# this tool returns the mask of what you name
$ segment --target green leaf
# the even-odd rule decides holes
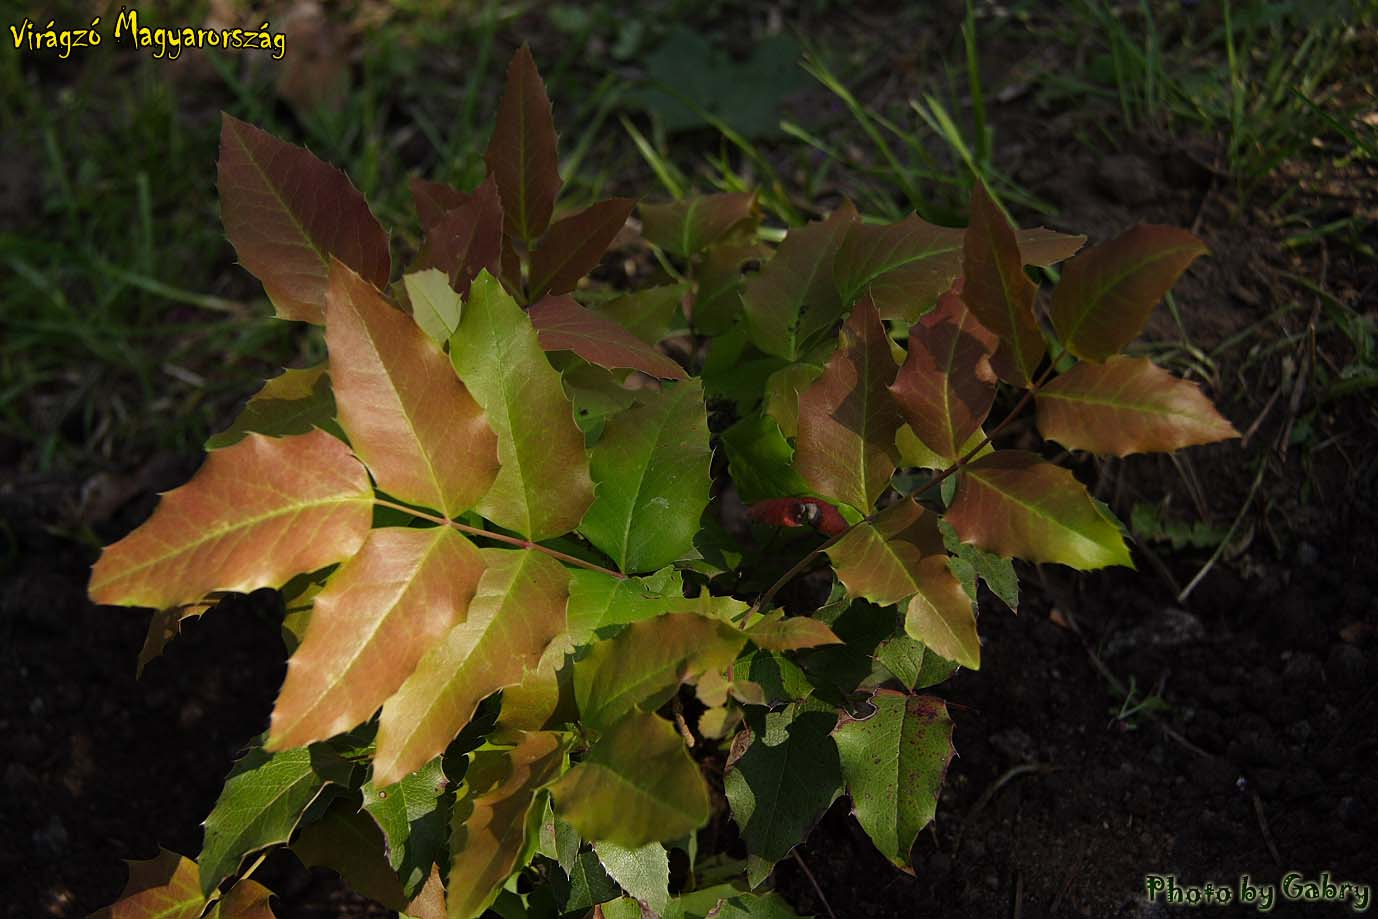
[[[610,419],[592,453],[590,468],[598,493],[579,527],[580,532],[615,561],[620,570],[630,573],[656,570],[688,553],[702,513],[708,502],[710,450],[702,387],[698,380],[688,380],[665,388],[639,405]]]
[[[644,237],[669,252],[682,257],[690,257],[731,234],[744,232],[754,227],[759,218],[755,194],[743,192],[698,196],[664,204],[641,204],[639,208],[643,225],[642,230]]]
[[[461,296],[452,288],[447,274],[437,269],[431,268],[404,275],[403,280],[413,318],[432,340],[438,343],[448,342],[458,326],[461,317],[462,303]]]
[[[957,664],[928,649],[922,643],[905,634],[899,634],[882,642],[875,650],[875,659],[885,671],[910,691],[938,684],[948,679],[957,668]]]
[[[781,433],[788,438],[796,438],[798,431],[798,411],[800,395],[821,375],[823,367],[805,363],[795,363],[773,373],[766,382],[764,412],[778,423]]]
[[[1014,228],[986,190],[983,181],[974,184],[971,202],[971,222],[964,239],[963,262],[964,285],[960,296],[980,323],[1000,338],[1000,346],[992,358],[992,365],[1001,378],[1019,387],[1029,387],[1047,348],[1033,310],[1037,287],[1025,274]]]
[[[546,732],[523,733],[513,749],[482,749],[472,754],[463,785],[452,810],[450,847],[451,857],[447,890],[447,912],[449,919],[476,919],[488,908],[505,882],[528,862],[534,852],[536,817],[543,811],[539,791],[557,775],[564,761],[564,745],[557,734]]]
[[[482,554],[486,567],[464,621],[457,625],[422,658],[411,675],[383,706],[379,726],[373,780],[379,788],[389,787],[437,756],[470,721],[480,701],[498,690],[520,683],[526,671],[536,667],[550,641],[565,631],[569,576],[564,568],[548,556],[534,551],[483,549]]]
[[[91,919],[198,919],[206,907],[206,900],[197,881],[197,864],[169,850],[161,849],[153,859],[128,861],[129,875],[125,888],[116,902],[92,914]]]
[[[817,495],[850,505],[865,514],[890,482],[899,458],[894,439],[902,421],[890,390],[897,371],[884,326],[869,300],[860,302],[842,329],[839,345],[818,380],[800,395],[796,469]]]
[[[833,269],[836,286],[844,304],[851,304],[867,293],[882,318],[914,321],[948,288],[959,274],[963,231],[929,224],[915,214],[900,222],[888,225],[852,223],[837,252]]]
[[[1144,358],[1112,356],[1103,364],[1083,363],[1060,375],[1040,390],[1036,400],[1039,432],[1071,449],[1086,450],[1103,455],[1123,456],[1143,452],[1169,452],[1186,447],[1239,437],[1238,431],[1218,412],[1196,384],[1178,378]]]
[[[375,288],[387,286],[391,266],[387,233],[371,213],[364,198],[340,170],[323,162],[304,149],[284,142],[251,125],[222,112],[218,180],[223,224],[241,265],[261,281],[280,318],[322,323],[332,257],[344,263]]]
[[[755,413],[722,432],[722,440],[729,462],[729,473],[743,501],[750,503],[771,498],[805,495],[811,490],[793,466],[794,450],[785,439],[774,419]]]
[[[772,865],[799,843],[842,791],[842,775],[837,749],[831,734],[836,724],[836,713],[806,709],[788,710],[765,713],[761,721],[735,738],[724,779],[725,793],[749,854],[766,864],[753,883],[754,887]]]
[[[530,302],[536,302],[547,294],[562,294],[574,289],[585,274],[597,267],[608,247],[625,224],[636,201],[630,198],[615,198],[596,202],[579,212],[557,221],[544,234],[538,247],[532,254],[528,288]]]
[[[663,914],[669,901],[668,889],[670,876],[668,853],[662,844],[655,842],[636,848],[626,848],[607,841],[594,842],[593,848],[604,868],[622,889],[657,915]]]
[[[574,826],[584,838],[596,841],[606,840],[631,849],[653,842],[671,841],[698,830],[709,818],[708,787],[674,726],[652,714],[631,714],[607,728],[582,761],[551,786],[556,814]]]
[[[744,266],[769,256],[770,249],[758,243],[748,242],[724,242],[708,248],[694,269],[695,291],[690,317],[693,330],[702,335],[719,335],[733,327],[742,311],[741,292]]]
[[[633,623],[612,639],[596,643],[586,657],[576,663],[574,676],[575,696],[585,725],[598,729],[607,727],[633,711],[652,711],[665,702],[679,685],[707,671],[726,669],[746,642],[746,634],[724,622],[684,611]]]
[[[1107,509],[1096,503],[1069,471],[1046,462],[1034,454],[1022,451],[997,451],[966,466],[956,496],[945,518],[963,541],[998,555],[1016,557],[1039,563],[1054,562],[1085,571],[1112,565],[1134,567],[1120,530]]]
[[[950,568],[972,600],[978,599],[977,578],[985,582],[988,588],[1013,612],[1017,612],[1019,607],[1019,589],[1018,576],[1010,559],[980,549],[973,545],[961,542],[956,533],[946,521],[938,521],[947,550],[954,555],[949,560]]]
[[[661,341],[675,326],[675,318],[687,296],[685,284],[669,284],[624,294],[607,301],[596,307],[596,312],[617,322],[645,342],[653,345]]]
[[[290,847],[304,866],[327,868],[336,872],[352,890],[393,909],[403,908],[407,900],[398,876],[387,859],[384,838],[378,826],[363,813],[357,810],[357,801],[341,798],[332,801],[320,820],[304,826]]]
[[[308,433],[316,426],[335,435],[343,436],[335,422],[335,405],[324,363],[303,369],[290,369],[270,380],[252,397],[229,427],[208,439],[205,445],[207,450],[220,449],[238,443],[250,432],[276,437]]]
[[[436,860],[447,844],[449,807],[443,797],[449,784],[444,772],[440,756],[387,790],[378,790],[371,781],[363,786],[363,809],[376,822],[384,837],[389,864],[399,875],[405,891],[412,896],[424,885]]]
[[[934,817],[946,770],[954,751],[951,742],[952,724],[943,701],[931,696],[907,695],[881,690],[869,699],[876,711],[860,721],[845,716],[838,724],[834,736],[855,815],[880,852],[898,867],[910,872],[909,852],[918,834]]]
[[[259,748],[252,749],[233,766],[215,805],[205,822],[204,844],[199,859],[201,892],[208,897],[225,878],[235,873],[247,855],[271,845],[287,842],[306,809],[322,794],[329,782],[348,787],[351,767],[324,745],[314,745],[270,754]]]
[[[1164,226],[1140,225],[1110,241],[1084,251],[1064,265],[1062,277],[1053,294],[1050,310],[1051,319],[1066,349],[1081,359],[1101,361],[1122,350],[1139,334],[1157,302],[1165,295],[1185,269],[1198,257],[1210,251],[1197,237],[1182,229]]]
[[[508,67],[505,86],[485,160],[500,193],[507,235],[530,243],[539,237],[548,226],[562,182],[558,173],[557,141],[550,101],[529,48],[523,44],[514,55]]]
[[[572,869],[578,855],[581,842],[578,832],[566,822],[556,817],[550,802],[547,796],[542,824],[540,829],[538,852],[556,862],[568,874]]]
[[[569,871],[569,889],[564,898],[563,910],[567,913],[575,913],[615,899],[619,896],[620,891],[616,883],[608,874],[593,851],[586,851],[578,855]]]
[[[947,659],[972,669],[980,669],[980,646],[974,614],[974,604],[953,573],[946,557],[930,556],[921,560],[914,573],[918,591],[907,602],[905,625],[906,633]]]
[[[572,531],[594,498],[582,433],[573,420],[572,405],[564,393],[559,376],[548,361],[528,317],[492,277],[484,273],[475,280],[459,328],[451,342],[451,358],[455,368],[480,405],[497,436],[500,467],[496,480],[475,507],[489,520],[537,541]]]
[[[683,585],[679,573],[673,569],[667,568],[650,575],[618,579],[602,573],[584,569],[572,570],[568,610],[568,630],[577,645],[586,643],[596,631],[656,617],[673,607],[689,603],[683,597]]]

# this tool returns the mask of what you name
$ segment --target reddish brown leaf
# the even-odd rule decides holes
[[[547,351],[569,350],[590,362],[606,368],[630,368],[664,379],[686,379],[683,369],[671,359],[634,335],[620,324],[580,305],[568,295],[548,296],[530,308],[528,312],[542,348]]]
[[[942,537],[933,514],[926,512],[913,500],[905,499],[879,513],[873,521],[856,526],[827,551],[850,596],[864,598],[881,605],[895,604],[919,590],[918,575],[920,563],[927,557],[947,558]]]
[[[902,318],[912,322],[951,285],[960,272],[963,230],[930,225],[915,214],[901,222],[887,225],[852,224],[837,252],[833,268],[835,282],[844,304],[850,304],[864,293],[869,293],[882,319]]]
[[[330,370],[340,421],[358,455],[368,466],[381,489],[402,500],[436,509],[452,517],[470,508],[488,489],[498,473],[497,440],[483,413],[435,343],[405,314],[388,304],[377,291],[337,262],[326,310],[328,319],[325,338],[330,354]]]
[[[315,570],[348,558],[362,545],[371,523],[373,493],[365,470],[345,444],[321,430],[277,439],[254,433],[234,445],[211,453],[190,482],[166,494],[150,519],[128,536],[105,549],[93,569],[88,592],[95,603],[164,608],[193,603],[216,591],[247,592],[263,587],[278,587],[297,573]]]
[[[1000,377],[1017,386],[1029,386],[1046,349],[1033,309],[1038,287],[1025,275],[1014,229],[981,183],[977,182],[972,192],[970,224],[965,236],[963,255],[964,286],[961,298],[977,319],[999,338],[1001,343],[991,363]]]
[[[420,529],[393,527],[373,530],[359,552],[334,573],[314,601],[313,614],[303,642],[289,660],[286,678],[274,708],[266,749],[279,750],[327,739],[367,720],[414,670],[419,659],[463,620],[484,568],[478,549],[450,527]]]
[[[129,869],[128,881],[118,900],[113,904],[92,914],[91,919],[147,919],[152,916],[167,919],[198,919],[205,906],[206,901],[200,890],[197,867],[194,861],[162,848],[153,859],[127,862]]]
[[[505,219],[504,233],[530,244],[547,229],[562,182],[558,172],[557,139],[550,102],[529,47],[524,45],[514,54],[507,71],[506,84],[485,158],[491,176],[496,182]]]
[[[1044,386],[1037,396],[1038,427],[1045,437],[1069,447],[1106,455],[1124,456],[1141,452],[1169,452],[1180,448],[1239,437],[1238,431],[1218,412],[1196,384],[1177,378],[1145,358],[1113,356],[1103,364],[1081,363]]]
[[[976,320],[955,288],[940,297],[938,306],[910,329],[907,357],[891,389],[903,415],[919,440],[947,460],[957,460],[970,437],[979,429],[992,407],[997,381],[989,359],[997,344],[996,337]]]
[[[474,278],[484,268],[496,276],[500,265],[503,242],[503,214],[496,187],[491,176],[472,195],[468,201],[448,211],[427,229],[426,239],[416,265],[417,269],[436,268],[446,273],[453,288],[462,296],[466,296]]]
[[[734,233],[743,232],[760,220],[755,195],[751,193],[722,193],[695,197],[664,204],[643,204],[639,206],[644,237],[669,252],[684,257],[689,257]]]
[[[1054,326],[1068,351],[1082,359],[1101,361],[1123,349],[1140,333],[1151,312],[1193,260],[1209,251],[1203,242],[1185,230],[1168,226],[1140,225],[1110,241],[1087,250],[1068,262],[1053,294],[1050,312]]]
[[[562,219],[551,225],[532,254],[528,289],[530,301],[537,301],[547,293],[560,294],[573,290],[581,278],[598,265],[607,248],[625,224],[636,201],[630,198],[614,198],[597,202],[577,213]]]
[[[387,234],[371,213],[365,200],[343,173],[299,147],[284,142],[225,113],[222,118],[219,166],[219,186],[223,224],[243,266],[260,279],[280,318],[321,323],[332,256],[343,262],[376,288],[386,287],[391,273]]]
[[[901,423],[900,414],[888,387],[894,382],[897,370],[886,331],[870,298],[861,300],[842,329],[839,345],[817,380],[799,395],[799,429],[795,465],[801,476],[819,495],[868,511],[888,484],[899,459],[894,437]]]
[[[1050,267],[1073,256],[1084,244],[1087,238],[1083,235],[1073,235],[1063,234],[1044,227],[1036,227],[1016,230],[1018,246],[1023,264],[1044,267]]]
[[[461,191],[445,184],[412,177],[409,181],[409,187],[421,227],[428,235],[433,227],[450,211],[469,203],[473,198],[473,193]]]

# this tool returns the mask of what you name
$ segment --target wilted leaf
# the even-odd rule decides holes
[[[891,354],[886,331],[869,299],[861,301],[842,329],[839,345],[818,380],[800,394],[799,429],[795,465],[801,476],[818,495],[848,504],[863,512],[870,508],[888,484],[899,459],[894,439],[902,419],[889,389],[898,370]]]
[[[686,379],[686,374],[682,368],[667,356],[634,335],[617,322],[582,306],[568,296],[550,296],[534,304],[527,313],[538,334],[540,344],[547,351],[567,350],[600,367],[634,369],[662,379]]]
[[[1038,287],[1025,275],[1014,229],[1004,214],[990,197],[982,182],[976,182],[972,192],[970,225],[965,234],[963,254],[964,285],[960,296],[979,322],[1001,339],[992,361],[993,366],[1003,379],[1019,387],[1030,386],[1046,347],[1033,310]]]
[[[398,783],[385,791],[378,791],[371,781],[362,788],[364,811],[374,820],[384,837],[389,864],[401,879],[404,891],[414,893],[423,885],[447,842],[449,808],[442,799],[449,783],[444,773],[441,758],[437,757],[417,771],[409,774]]]
[[[594,842],[593,848],[604,868],[623,890],[658,916],[663,914],[668,904],[670,872],[668,853],[662,844],[654,842],[638,848],[626,848],[607,841]]]
[[[834,278],[834,258],[848,229],[860,218],[850,202],[845,202],[825,220],[790,230],[771,258],[758,273],[746,281],[742,296],[748,332],[754,344],[765,352],[791,360],[799,358],[801,345],[839,320],[848,304],[840,296]]]
[[[644,237],[669,252],[682,257],[692,256],[729,235],[753,226],[759,217],[755,194],[742,192],[698,196],[664,204],[641,204],[639,208]]]
[[[687,380],[662,389],[641,404],[612,417],[592,450],[590,468],[598,491],[578,530],[617,563],[619,569],[628,573],[654,571],[689,552],[709,495],[709,466],[711,457],[706,413],[700,381]]]
[[[449,919],[476,919],[485,911],[509,877],[531,856],[530,844],[539,790],[558,775],[564,759],[563,744],[557,734],[544,732],[524,733],[512,749],[485,749],[472,753],[462,788],[453,808],[450,843],[451,861],[448,877],[447,907]]]
[[[484,269],[494,274],[500,273],[503,244],[503,213],[497,190],[491,175],[464,203],[448,211],[427,229],[425,240],[416,264],[417,269],[435,268],[443,272],[453,288],[462,296],[466,296],[475,277]]]
[[[224,448],[240,441],[250,432],[276,437],[307,433],[316,427],[331,431],[335,430],[335,405],[324,363],[306,369],[290,369],[270,380],[250,399],[238,416],[227,429],[209,438],[205,445],[207,450]]]
[[[319,431],[278,439],[252,433],[235,445],[211,453],[189,483],[166,493],[150,519],[128,536],[105,549],[93,569],[88,593],[95,603],[164,608],[196,602],[215,591],[244,592],[283,584],[296,573],[318,569],[350,557],[362,543],[370,527],[373,494],[364,468],[340,440]]]
[[[548,556],[532,550],[480,550],[486,567],[464,621],[456,626],[422,658],[414,671],[384,705],[379,725],[373,780],[380,789],[392,785],[439,754],[471,719],[480,701],[500,689],[520,682],[526,670],[536,666],[550,640],[565,630],[569,577],[564,568]]]
[[[585,839],[611,842],[629,848],[681,838],[702,826],[709,817],[709,795],[704,780],[674,726],[652,714],[634,713],[609,726],[582,761],[551,786],[556,814],[576,828]]]
[[[339,798],[332,802],[320,819],[303,827],[291,845],[291,850],[306,867],[325,867],[337,873],[352,890],[393,909],[402,909],[406,901],[401,882],[386,857],[384,837],[379,828],[367,815],[357,810],[357,801]]]
[[[529,48],[524,44],[514,55],[508,67],[505,85],[485,159],[501,197],[506,234],[529,243],[538,238],[548,226],[562,182],[558,173],[557,138],[549,99]]]
[[[451,358],[456,370],[480,404],[498,438],[499,473],[492,486],[476,506],[481,514],[499,525],[538,541],[574,530],[593,499],[593,485],[589,475],[583,434],[574,422],[571,404],[565,394],[558,374],[550,365],[527,316],[496,281],[485,273],[474,282],[458,331],[451,341]]]
[[[336,264],[326,307],[326,343],[330,353],[330,369],[341,423],[358,455],[368,466],[380,489],[399,499],[442,511],[449,518],[468,510],[488,489],[498,473],[498,442],[481,408],[448,364],[443,353],[415,323],[354,274]]]
[[[332,257],[344,263],[375,288],[382,288],[389,282],[390,262],[387,234],[369,210],[367,202],[341,171],[323,162],[304,149],[278,140],[260,129],[223,113],[218,171],[222,221],[242,265],[261,280],[280,318],[321,323]]]
[[[579,280],[598,265],[607,249],[626,222],[636,201],[630,198],[615,198],[596,202],[579,212],[557,221],[544,234],[537,249],[532,253],[528,289],[528,300],[535,302],[548,293],[562,294],[575,289]]]
[[[1107,510],[1096,504],[1071,472],[1046,462],[1034,454],[1021,451],[998,451],[969,464],[963,472],[954,503],[945,517],[962,540],[990,552],[1037,562],[1055,562],[1086,571],[1115,564],[1133,567],[1123,536]]]
[[[1112,240],[1084,251],[1064,266],[1062,277],[1053,294],[1050,311],[1053,323],[1067,351],[1083,359],[1101,361],[1123,349],[1140,333],[1154,307],[1191,263],[1209,249],[1191,233],[1175,227],[1140,225]]]
[[[351,766],[326,747],[319,745],[311,748],[298,748],[270,754],[259,748],[252,749],[233,766],[215,805],[205,822],[204,842],[199,862],[201,892],[208,897],[224,879],[237,871],[244,857],[267,846],[287,842],[307,808],[322,793],[328,782],[348,787]]]
[[[458,326],[461,314],[462,302],[460,295],[452,288],[447,275],[439,269],[430,268],[406,274],[403,279],[413,319],[434,342],[443,343],[447,342]]]
[[[455,530],[444,526],[427,529],[392,527],[372,530],[360,551],[333,574],[314,602],[313,616],[304,640],[288,662],[287,675],[274,707],[267,749],[281,749],[327,739],[365,721],[399,688],[425,653],[463,620],[484,568],[479,551]]]
[[[931,696],[914,696],[879,690],[869,700],[876,710],[863,720],[844,718],[833,732],[856,818],[878,848],[892,863],[911,873],[908,854],[919,832],[933,819],[946,770],[952,756],[952,724],[943,701]]]
[[[995,336],[975,319],[955,289],[940,296],[938,307],[912,327],[908,341],[908,355],[891,388],[898,406],[919,440],[946,460],[955,461],[963,455],[963,448],[987,417],[994,400],[997,381],[988,361],[997,344]]]
[[[147,919],[152,916],[161,919],[199,919],[207,901],[198,884],[196,863],[171,851],[160,849],[158,855],[151,859],[128,862],[129,876],[126,886],[116,902],[92,914],[91,919]]]
[[[1123,456],[1141,452],[1163,452],[1238,437],[1238,431],[1222,417],[1196,384],[1178,378],[1144,358],[1112,356],[1103,364],[1081,363],[1041,388],[1036,400],[1039,432],[1067,447],[1107,455]]]

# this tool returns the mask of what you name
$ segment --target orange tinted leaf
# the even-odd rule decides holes
[[[562,182],[558,173],[557,140],[550,101],[529,48],[525,44],[514,54],[507,71],[506,84],[499,107],[492,136],[484,159],[500,193],[506,234],[530,243],[540,236],[548,226]]]
[[[484,567],[479,551],[455,530],[444,526],[427,529],[393,527],[372,530],[360,551],[333,574],[315,599],[312,617],[303,642],[288,662],[287,674],[273,712],[267,749],[273,750],[304,745],[329,738],[367,720],[409,676],[422,656],[464,618]]]
[[[1070,471],[1048,463],[1036,455],[1022,451],[998,451],[965,466],[954,501],[945,517],[962,541],[998,555],[1021,558],[1035,562],[1054,562],[1087,571],[1115,564],[1134,567],[1120,531],[1109,512],[1095,502]]]
[[[250,124],[223,114],[219,163],[219,186],[223,224],[243,266],[261,280],[280,318],[321,323],[332,256],[342,261],[375,287],[383,288],[391,276],[387,234],[369,210],[367,202],[341,171],[323,162],[304,149],[279,140]]]
[[[620,368],[634,369],[662,379],[686,379],[683,369],[671,359],[634,335],[618,323],[579,304],[568,295],[546,297],[528,310],[532,325],[536,328],[541,346],[546,351],[569,350],[590,362],[609,369]]]
[[[274,894],[268,888],[250,879],[241,879],[219,900],[206,919],[275,919],[275,915],[268,902]],[[171,919],[160,914],[155,914],[161,919]]]
[[[1186,230],[1166,226],[1140,225],[1109,241],[1085,251],[1064,265],[1062,277],[1053,294],[1050,311],[1053,323],[1067,350],[1082,359],[1101,361],[1123,349],[1139,334],[1157,302],[1161,300],[1191,262],[1209,251],[1203,242]]]
[[[1069,447],[1106,455],[1124,456],[1141,452],[1162,452],[1239,437],[1238,431],[1218,412],[1196,384],[1178,378],[1144,358],[1113,356],[1103,364],[1080,363],[1041,389],[1037,397],[1038,427],[1045,437]]]
[[[1000,339],[1001,344],[991,362],[1000,377],[1017,386],[1028,387],[1047,348],[1033,310],[1037,287],[1025,274],[1014,229],[981,183],[977,182],[972,192],[970,224],[965,236],[963,254],[964,285],[961,298],[977,319]]]
[[[388,304],[376,290],[337,263],[326,308],[330,373],[341,423],[358,455],[369,467],[381,489],[402,500],[439,510],[452,517],[468,509],[487,491],[498,473],[497,439],[479,407],[436,344],[405,314]]]
[[[917,591],[906,605],[905,632],[940,656],[972,669],[980,669],[980,647],[972,600],[951,570],[946,555],[934,555],[922,559],[913,573]]]
[[[798,441],[794,465],[802,477],[818,494],[862,510],[869,509],[887,485],[899,460],[894,437],[901,423],[899,412],[888,387],[894,382],[897,368],[889,346],[889,339],[872,302],[864,298],[842,328],[839,344],[820,377],[799,396]]]
[[[905,499],[880,512],[874,520],[855,527],[827,551],[850,596],[864,598],[881,605],[895,604],[918,591],[918,572],[921,561],[929,557],[947,558],[942,538],[933,514],[927,512],[912,500]]]
[[[822,621],[806,616],[783,618],[776,615],[767,618],[746,630],[745,635],[756,646],[769,651],[781,652],[841,643],[841,639]]]
[[[479,702],[497,690],[520,683],[526,670],[536,667],[551,640],[565,630],[569,573],[549,556],[529,550],[481,550],[486,567],[466,617],[426,654],[395,694],[384,704],[378,730],[373,780],[375,787],[391,786],[438,755],[470,720]]]
[[[903,415],[919,440],[947,460],[957,460],[971,435],[979,429],[992,407],[997,381],[988,361],[997,344],[996,337],[976,320],[955,289],[940,297],[938,307],[912,327],[908,342],[908,355],[890,389]]]
[[[865,293],[869,294],[882,318],[903,318],[912,322],[949,287],[960,272],[963,230],[930,225],[915,214],[901,222],[887,225],[852,224],[836,255],[833,269],[836,285],[844,304],[849,304]]]
[[[581,278],[598,265],[607,248],[625,224],[636,201],[630,198],[614,198],[596,202],[579,212],[558,221],[549,227],[532,255],[529,282],[529,299],[535,302],[547,293],[560,294],[573,290]]]
[[[200,889],[197,866],[193,861],[163,848],[153,859],[126,862],[129,868],[128,881],[119,899],[113,904],[92,914],[91,919],[147,919],[154,916],[163,919],[198,919],[207,902]]]
[[[669,252],[684,257],[690,257],[733,233],[753,227],[759,218],[755,194],[742,192],[698,196],[664,204],[643,204],[639,206],[644,237]]]
[[[1063,234],[1044,227],[1015,230],[1018,246],[1023,264],[1043,267],[1050,267],[1073,256],[1084,244],[1087,238],[1083,235],[1073,235]]]
[[[417,269],[436,268],[444,272],[455,290],[462,296],[466,296],[473,280],[482,269],[497,275],[502,253],[503,212],[499,200],[497,188],[490,175],[465,202],[447,211],[426,230],[426,238],[416,265]]]
[[[363,542],[371,523],[373,494],[364,468],[342,442],[319,429],[306,434],[276,439],[253,433],[235,445],[212,452],[190,482],[165,494],[150,520],[104,551],[94,567],[88,592],[95,603],[164,608],[196,602],[214,591],[244,592],[281,585],[295,574],[333,564],[351,556]]]

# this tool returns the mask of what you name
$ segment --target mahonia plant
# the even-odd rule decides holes
[[[269,916],[267,890],[248,877],[267,849],[287,845],[305,864],[332,867],[360,892],[409,916],[470,919],[492,908],[504,915],[792,916],[761,884],[840,795],[881,853],[905,872],[917,833],[932,820],[952,750],[953,725],[942,698],[924,690],[981,661],[975,608],[979,580],[1014,609],[1018,601],[1012,558],[1086,570],[1133,563],[1119,524],[1070,473],[1033,452],[993,448],[992,438],[1032,402],[1040,434],[1070,450],[1113,456],[1171,450],[1237,436],[1197,387],[1124,350],[1203,244],[1184,230],[1146,225],[1078,254],[1085,238],[1015,227],[978,182],[966,230],[933,226],[914,215],[894,225],[866,224],[848,202],[770,247],[752,193],[721,193],[654,205],[617,197],[565,212],[550,103],[528,49],[511,61],[481,184],[469,193],[421,180],[411,185],[425,239],[412,266],[394,283],[388,235],[342,172],[250,125],[225,115],[218,167],[224,226],[243,266],[261,280],[279,318],[323,325],[328,361],[270,379],[228,430],[211,438],[203,467],[94,564],[89,590],[95,602],[157,609],[139,665],[226,594],[280,587],[290,662],[267,730],[228,775],[195,862],[170,852],[132,866],[129,888],[104,916]],[[636,210],[665,282],[628,292],[583,283]],[[697,830],[732,820],[741,847],[697,857]],[[1028,267],[1063,264],[1043,324]],[[1009,419],[986,427],[1000,384],[1020,393]],[[685,850],[671,896],[669,848]]]

